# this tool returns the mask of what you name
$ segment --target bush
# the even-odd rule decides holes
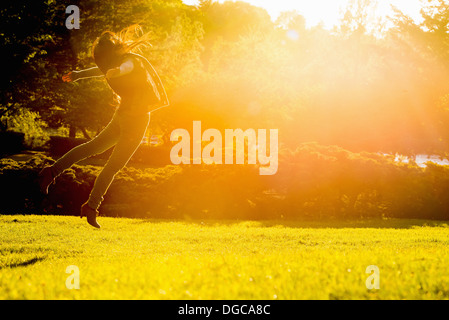
[[[50,136],[50,138],[47,144],[50,154],[55,156],[59,156],[64,154],[73,148],[79,145],[88,141],[87,139],[76,138],[57,136]]]
[[[25,136],[23,133],[10,131],[6,131],[4,132],[0,132],[0,145],[1,147],[0,151],[0,155],[5,155],[10,154],[17,153],[23,150],[25,146],[24,145],[24,140]]]
[[[167,165],[162,167],[139,169],[128,166],[118,173],[105,197],[100,213],[105,216],[175,218],[203,218],[220,219],[225,218],[260,219],[337,218],[358,218],[379,217],[449,219],[449,167],[432,164],[422,168],[413,163],[407,164],[394,162],[393,158],[371,153],[353,153],[337,147],[303,143],[296,151],[283,150],[280,154],[278,174],[271,176],[260,176],[257,166],[241,165],[187,165],[181,166]],[[51,163],[53,159],[43,156],[37,156],[26,162],[18,162],[6,159],[0,160],[0,183],[4,188],[0,211],[4,213],[45,213],[78,215],[80,206],[87,198],[101,167],[75,165],[56,179],[56,186],[50,187],[50,194],[45,197],[39,193],[36,180],[38,171],[46,162]]]
[[[13,116],[4,116],[0,118],[1,122],[6,124],[7,127],[12,131],[20,133],[23,135],[23,142],[27,148],[33,149],[34,148],[38,148],[43,146],[49,138],[47,134],[44,129],[45,125],[44,121],[41,120],[38,113],[24,109],[18,109]]]
[[[163,145],[161,146],[153,146],[141,145],[136,151],[131,160],[131,163],[138,163],[148,165],[155,165],[162,166],[170,164],[170,148]],[[75,147],[90,140],[87,139],[56,136],[51,136],[47,144],[50,155],[56,157],[61,156]],[[97,159],[107,160],[112,152],[112,148],[98,155],[94,156]]]
[[[335,146],[322,146],[315,144],[302,144],[295,152],[284,151],[280,161],[278,174],[270,178],[269,185],[276,186],[283,199],[277,201],[276,207],[286,218],[293,218],[298,216],[347,218],[380,217],[441,219],[449,219],[448,203],[449,195],[449,166],[442,166],[429,163],[426,168],[421,168],[414,162],[407,164],[395,162],[393,156],[384,156],[373,153],[353,153]]]
[[[179,166],[169,165],[164,167],[156,168],[138,169],[128,166],[118,173],[107,194],[100,210],[102,214],[109,216],[148,217],[164,217],[168,218],[181,217],[239,217],[243,214],[247,217],[251,217],[252,208],[247,200],[254,191],[247,188],[250,184],[251,178],[258,176],[255,168],[245,167],[229,167],[222,169],[205,166]],[[2,186],[7,186],[3,192],[4,200],[0,205],[0,213],[34,213],[38,211],[42,213],[57,214],[78,215],[80,205],[87,200],[95,179],[101,168],[92,166],[83,166],[75,165],[67,170],[56,179],[56,186],[50,186],[50,192],[48,196],[41,195],[38,189],[37,180],[38,172],[45,164],[54,162],[51,158],[43,156],[36,156],[26,162],[17,162],[10,159],[0,159],[0,182]],[[240,183],[247,178],[247,183]]]

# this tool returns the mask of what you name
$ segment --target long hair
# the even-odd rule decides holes
[[[116,67],[120,64],[123,57],[126,53],[134,52],[143,47],[151,46],[149,39],[149,33],[144,33],[142,29],[139,25],[132,25],[116,33],[109,31],[104,31],[94,42],[92,48],[92,56],[95,62],[102,72],[106,73],[107,70]]]

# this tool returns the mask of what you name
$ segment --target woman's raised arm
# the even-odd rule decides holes
[[[95,67],[91,68],[79,71],[73,71],[68,73],[61,78],[65,82],[73,82],[77,81],[81,79],[84,79],[96,77],[103,77],[104,75],[98,67]]]

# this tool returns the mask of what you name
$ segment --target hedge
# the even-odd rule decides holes
[[[143,218],[148,217],[160,218],[243,219],[361,218],[382,217],[439,219],[449,219],[449,167],[428,163],[424,169],[413,163],[406,164],[395,162],[393,158],[371,153],[353,153],[335,146],[322,146],[315,144],[302,144],[295,151],[281,150],[278,173],[272,176],[260,176],[256,165],[168,165],[151,168],[136,168],[129,165],[117,174],[100,209],[100,215]],[[58,177],[48,196],[41,195],[37,186],[37,173],[45,163],[53,163],[53,159],[44,155],[38,155],[25,162],[18,162],[8,159],[0,159],[0,184],[3,190],[0,205],[0,213],[33,213],[78,215],[80,206],[87,198],[101,167],[75,165]]]

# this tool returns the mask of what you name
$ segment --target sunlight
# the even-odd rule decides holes
[[[248,0],[248,2],[256,6],[260,6],[266,9],[274,21],[278,17],[281,12],[295,10],[300,14],[304,16],[308,27],[314,26],[322,23],[324,27],[331,28],[339,23],[341,9],[347,5],[348,0],[330,0],[302,1],[280,0],[276,1],[270,0],[264,0],[260,1]]]
[[[273,307],[283,300],[449,300],[449,0],[202,0],[72,1],[77,2],[4,1],[0,42],[8,62],[0,77],[0,300],[156,300],[146,313],[217,318],[247,315],[287,318],[304,310]],[[174,300],[170,306],[157,300]]]
[[[243,0],[253,5],[265,8],[274,22],[282,12],[295,10],[305,17],[307,28],[321,24],[327,29],[331,29],[339,24],[342,16],[342,12],[350,2],[350,0],[322,0],[308,1],[286,0]],[[378,2],[377,8],[375,16],[384,18],[393,14],[391,6],[395,6],[400,10],[411,17],[416,21],[420,20],[420,16],[419,12],[422,7],[421,0],[383,0]],[[197,0],[183,0],[183,2],[189,5],[196,5],[200,2]],[[225,0],[219,0],[220,3],[225,2]]]

